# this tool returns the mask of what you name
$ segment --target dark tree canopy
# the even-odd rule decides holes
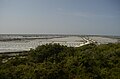
[[[74,48],[75,47],[70,47],[62,46],[58,44],[49,44],[36,47],[38,48],[32,49],[30,50],[28,55],[24,58],[20,58],[20,56],[15,57],[15,60],[14,58],[9,60],[5,63],[2,63],[3,59],[6,59],[10,57],[4,58],[6,57],[0,57],[0,79],[120,79],[120,44],[118,43],[115,44],[107,44],[99,45],[91,44],[80,47]]]

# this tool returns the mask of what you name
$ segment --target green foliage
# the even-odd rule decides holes
[[[8,62],[4,63],[2,63],[2,59],[6,58],[4,57],[0,57],[0,79],[120,79],[120,45],[119,43],[117,44],[107,44],[99,45],[91,44],[76,48],[72,47],[60,46],[62,45],[56,44],[50,44],[39,46],[36,48],[29,51],[30,52],[26,58],[20,58],[19,56],[14,59],[8,60]]]
[[[30,53],[31,51],[30,58],[32,58],[33,61],[39,63],[37,62],[41,62],[41,63],[48,60],[52,62],[54,62],[55,59],[57,63],[57,60],[59,60],[58,55],[59,53],[63,51],[66,47],[65,46],[61,46],[58,44],[53,44],[55,45],[49,44],[45,45],[39,46],[35,49],[31,49]]]

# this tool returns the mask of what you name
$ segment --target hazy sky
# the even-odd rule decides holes
[[[0,33],[31,33],[54,34],[95,34],[114,35],[120,35],[120,0],[0,0]]]

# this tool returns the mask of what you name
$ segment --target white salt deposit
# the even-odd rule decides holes
[[[30,37],[14,36],[10,37],[9,35],[8,37],[3,35],[0,39],[4,39],[3,38],[5,39],[14,38],[12,39],[17,38],[24,38],[24,41],[23,39],[21,40],[4,41],[0,41],[0,52],[10,52],[23,51],[27,51],[31,49],[29,48],[34,48],[38,46],[39,45],[43,45],[51,43],[59,43],[61,45],[65,45],[71,47],[69,46],[73,47],[77,47],[87,44],[89,44],[91,41],[83,37],[72,36],[62,37],[60,39],[60,36],[45,36],[33,37],[35,36],[31,37],[33,36]],[[88,38],[103,44],[106,43],[114,43],[118,41],[115,39],[108,38],[102,37],[97,37],[93,36],[95,37],[90,37]],[[28,41],[28,38],[31,38],[29,39]],[[32,38],[34,38],[34,39],[30,39]],[[25,39],[26,37],[27,39]],[[40,39],[41,38],[43,39]]]

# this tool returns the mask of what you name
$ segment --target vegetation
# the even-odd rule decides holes
[[[0,79],[120,79],[120,44],[109,44],[99,45],[91,44],[76,48],[72,47],[60,46],[62,45],[56,44],[50,44],[46,45],[39,46],[35,49],[31,49],[29,54],[24,58],[21,58],[18,56],[14,58],[12,58],[5,63],[2,62],[2,61],[4,57],[0,57]]]

